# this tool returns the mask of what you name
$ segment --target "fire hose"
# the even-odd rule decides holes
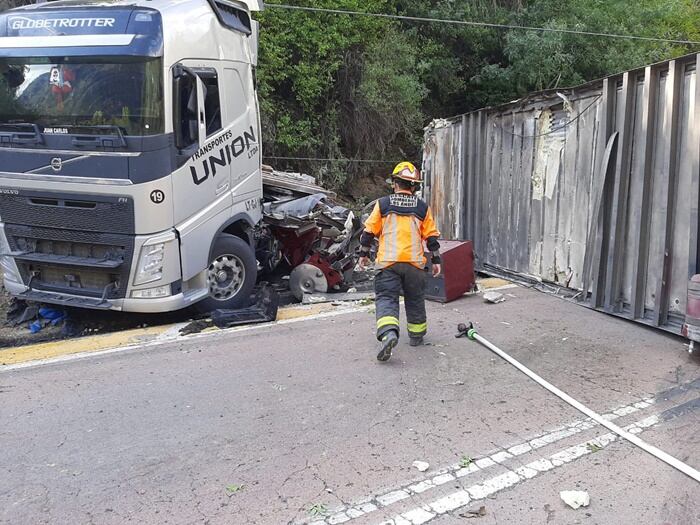
[[[477,333],[476,329],[471,325],[460,324],[458,328],[459,332],[456,337],[465,337],[482,345],[509,363],[543,387],[591,419],[648,453],[697,481],[700,482],[700,471],[699,471],[656,447],[647,443],[635,435],[612,423],[567,394],[532,371],[492,343]]]

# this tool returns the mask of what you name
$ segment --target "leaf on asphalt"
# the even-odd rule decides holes
[[[590,451],[594,453],[599,451],[603,448],[599,445],[593,442],[589,442],[588,444],[587,442],[587,447]]]
[[[466,455],[463,455],[460,460],[459,464],[461,468],[467,468],[473,462],[472,458]]]
[[[245,487],[244,485],[235,484],[231,484],[226,487],[227,494],[234,494],[239,492],[243,490]]]
[[[321,503],[317,503],[317,504],[312,505],[309,510],[309,514],[313,517],[318,516],[325,516],[328,512],[327,506],[326,505]]]

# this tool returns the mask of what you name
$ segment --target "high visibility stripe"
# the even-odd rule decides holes
[[[415,219],[416,218],[412,217],[409,222],[410,242],[410,258],[411,262],[416,261],[415,256],[416,250],[415,248],[416,242]]]
[[[389,262],[393,262],[397,260],[398,243],[397,245],[398,237],[397,218],[395,214],[389,214],[387,218],[383,235],[385,240],[384,247],[383,260]]]
[[[399,326],[399,319],[395,317],[391,316],[384,316],[386,317],[379,318],[377,321],[377,327],[378,329],[383,328],[383,327],[392,325],[395,326]]]
[[[420,334],[427,332],[427,322],[425,323],[416,324],[408,323],[407,327],[409,332],[411,333]]]
[[[424,256],[423,244],[420,231],[420,221],[416,218],[414,218],[412,226],[412,237],[414,253],[414,262],[423,262]],[[413,237],[413,236],[415,236],[415,241]]]
[[[392,214],[392,232],[390,244],[391,244],[391,250],[392,252],[390,261],[395,261],[399,260],[398,254],[398,247],[399,249],[398,240],[399,231],[398,224],[398,217],[394,214]]]

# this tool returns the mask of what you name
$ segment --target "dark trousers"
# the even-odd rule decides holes
[[[408,325],[408,332],[411,337],[421,337],[427,333],[427,319],[425,305],[426,272],[408,263],[397,263],[382,270],[376,275],[374,284],[376,300],[377,337],[380,341],[383,335],[392,330],[399,334],[399,296],[403,293]]]

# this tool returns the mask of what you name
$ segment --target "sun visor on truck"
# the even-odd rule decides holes
[[[159,11],[140,8],[106,8],[90,10],[82,8],[78,10],[15,10],[0,15],[0,44],[1,54],[6,57],[45,56],[83,56],[106,55],[162,56],[163,50],[162,20]]]

